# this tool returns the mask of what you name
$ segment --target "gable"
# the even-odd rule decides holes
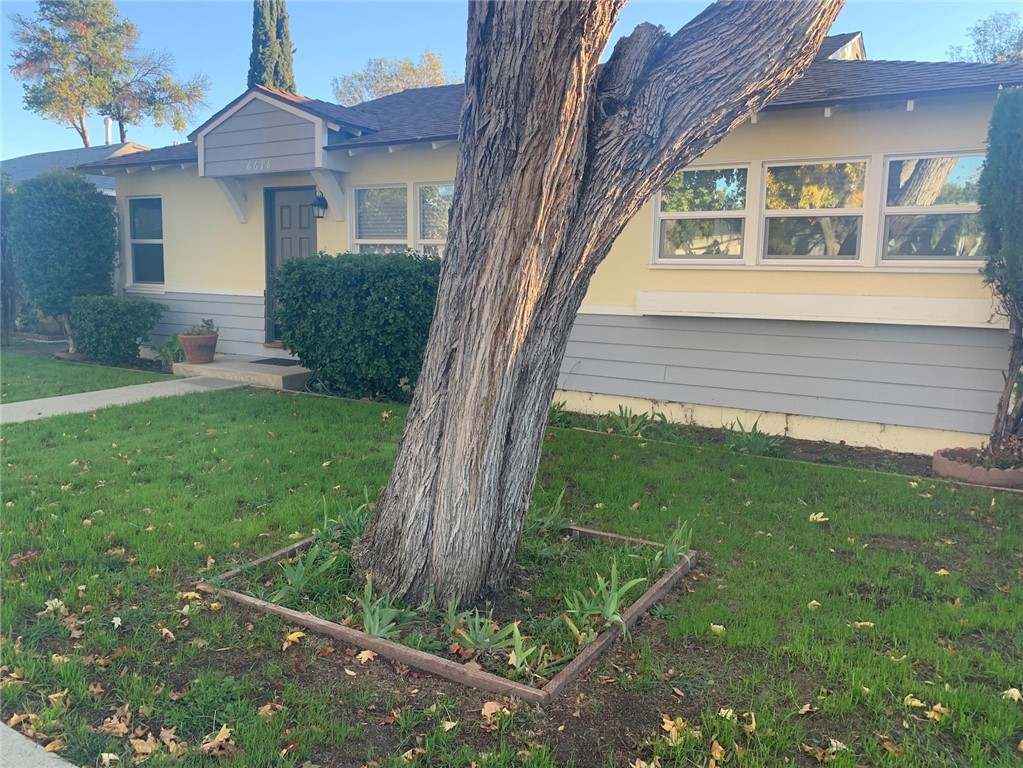
[[[310,170],[316,167],[322,145],[323,121],[304,114],[300,111],[276,104],[255,95],[198,136],[200,160],[200,175],[212,177],[240,176],[289,171]]]

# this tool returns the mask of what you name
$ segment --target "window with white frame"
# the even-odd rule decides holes
[[[427,254],[442,257],[447,237],[449,212],[452,202],[454,188],[452,184],[419,184],[418,188],[417,203],[418,207],[415,249]]]
[[[355,189],[355,250],[362,253],[382,253],[402,251],[409,246],[408,225],[407,185]]]
[[[131,279],[134,284],[164,284],[164,254],[162,212],[162,201],[160,197],[129,198],[129,234],[132,272]]]
[[[851,162],[825,162],[809,164],[770,164],[765,167],[764,239],[761,251],[764,260],[855,260],[860,257],[863,216],[866,161]]]
[[[442,257],[447,235],[448,215],[453,195],[453,185],[449,183],[407,184],[355,189],[354,249],[362,253],[382,253],[402,251],[407,248]]]
[[[745,224],[747,180],[747,168],[685,169],[674,175],[658,196],[657,212],[658,240],[657,259],[666,262],[689,259],[741,259]]]
[[[983,236],[977,201],[977,185],[983,161],[981,155],[943,155],[928,157],[893,158],[888,160],[883,219],[884,228],[882,258],[886,262],[900,262],[917,260],[964,261],[981,261]]]

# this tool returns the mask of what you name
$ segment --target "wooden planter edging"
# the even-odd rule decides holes
[[[622,626],[614,625],[603,631],[542,688],[537,688],[430,654],[348,627],[205,582],[199,582],[196,587],[201,591],[222,597],[254,610],[279,616],[294,624],[376,653],[388,659],[459,684],[501,695],[514,696],[528,703],[540,706],[548,705],[613,642],[624,632]],[[696,552],[692,550],[661,577],[622,614],[625,629],[632,628],[636,622],[651,606],[664,597],[693,566]],[[243,572],[280,558],[288,556],[310,545],[315,539],[311,537],[222,574],[220,580],[228,580]],[[661,546],[656,543],[578,527],[565,529],[574,537],[608,540],[630,546]]]

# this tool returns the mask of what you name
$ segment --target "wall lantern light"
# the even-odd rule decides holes
[[[328,202],[321,192],[317,191],[315,198],[312,204],[313,215],[315,219],[324,219],[328,206]]]

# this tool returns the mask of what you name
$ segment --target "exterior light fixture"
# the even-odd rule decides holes
[[[328,207],[328,202],[321,192],[317,191],[312,206],[313,215],[315,219],[324,219]]]

